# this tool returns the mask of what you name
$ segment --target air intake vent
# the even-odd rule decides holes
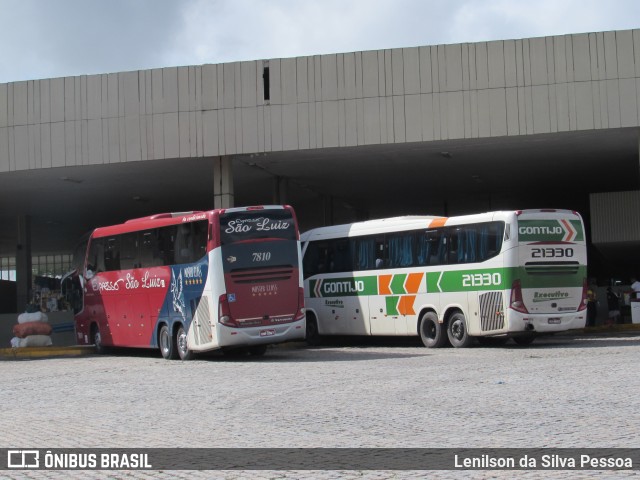
[[[504,314],[503,297],[502,292],[489,292],[479,296],[481,323],[481,329],[483,332],[496,330],[500,330],[504,328]]]
[[[288,266],[265,267],[261,268],[241,269],[231,271],[231,278],[234,283],[239,284],[249,284],[270,282],[288,280],[292,277],[294,270],[292,267],[287,265]]]
[[[197,344],[200,345],[212,342],[211,333],[210,315],[209,304],[209,300],[207,296],[202,296],[198,305],[196,312],[196,321],[195,323],[197,328],[195,338]]]
[[[536,275],[570,275],[577,274],[580,268],[579,262],[527,262],[525,265],[525,270],[527,274]]]

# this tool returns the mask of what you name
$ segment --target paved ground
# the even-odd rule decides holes
[[[566,336],[547,337],[524,349],[511,344],[502,347],[428,350],[416,342],[389,339],[357,342],[334,341],[320,348],[307,348],[300,344],[270,349],[264,357],[231,360],[216,354],[190,362],[168,361],[153,353],[121,352],[117,355],[0,361],[0,432],[0,448],[215,447],[414,447],[438,448],[569,447],[586,448],[640,447],[640,337],[637,332],[612,335]],[[174,472],[0,472],[2,478],[424,478],[426,472]],[[588,476],[587,472],[492,472],[430,472],[430,478],[511,478],[515,475],[532,478]],[[605,472],[598,478],[610,478],[621,474]]]

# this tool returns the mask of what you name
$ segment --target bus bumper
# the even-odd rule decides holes
[[[573,329],[581,329],[585,327],[586,321],[586,310],[569,314],[524,314],[513,311],[509,311],[508,324],[508,332],[530,332],[547,333],[560,332]]]
[[[229,346],[245,346],[280,343],[305,338],[305,318],[291,323],[266,326],[242,328],[233,328],[218,324],[218,339],[220,347]]]

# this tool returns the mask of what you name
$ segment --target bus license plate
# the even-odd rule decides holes
[[[549,318],[548,320],[548,324],[561,324],[561,318],[555,317],[553,318]]]
[[[265,330],[261,330],[260,332],[260,336],[263,337],[268,336],[272,336],[276,334],[276,330],[274,329],[269,329]]]

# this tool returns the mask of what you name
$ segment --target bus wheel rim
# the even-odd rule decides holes
[[[432,340],[436,338],[436,334],[437,332],[435,324],[431,321],[428,321],[426,325],[426,334],[427,338],[432,339]]]
[[[160,340],[161,348],[163,353],[167,353],[169,350],[169,340],[166,331],[162,331],[164,332],[161,332]]]
[[[456,319],[453,323],[451,329],[451,331],[454,337],[459,340],[464,336],[464,326],[463,322],[459,319]]]
[[[188,351],[187,345],[187,341],[186,334],[184,331],[181,331],[178,336],[178,340],[177,342],[179,350],[184,354]]]

